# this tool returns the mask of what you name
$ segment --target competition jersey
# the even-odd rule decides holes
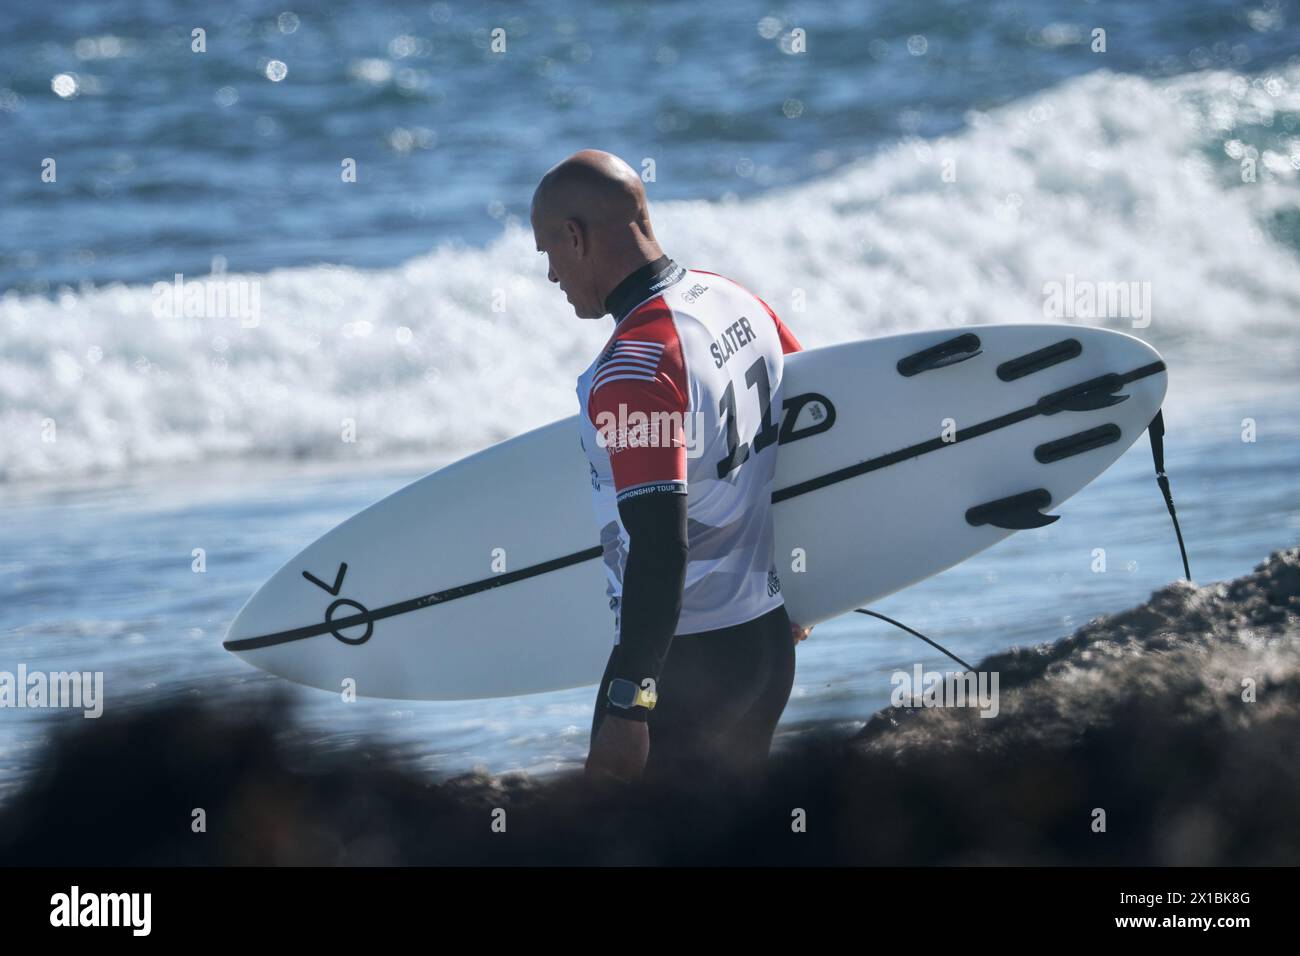
[[[689,551],[677,634],[690,634],[745,623],[783,604],[773,553],[773,519],[770,505],[782,405],[783,355],[801,347],[764,301],[734,282],[716,274],[684,269],[665,257],[637,271],[614,291],[607,302],[617,321],[610,340],[577,382],[582,446],[589,460],[591,483],[617,643],[622,586],[629,539],[618,512],[618,502],[647,493],[686,493]]]

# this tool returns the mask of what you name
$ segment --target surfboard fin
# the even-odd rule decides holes
[[[1040,510],[1051,505],[1051,494],[1045,489],[1040,488],[1019,494],[985,503],[968,509],[965,516],[968,523],[974,526],[990,525],[1010,530],[1021,530],[1045,526],[1059,520],[1059,515],[1043,515]]]
[[[1043,415],[1050,416],[1062,411],[1087,411],[1109,407],[1127,400],[1130,396],[1112,394],[1125,384],[1119,375],[1110,373],[1069,388],[1044,396],[1036,402],[1038,412]]]
[[[895,365],[899,373],[905,377],[911,377],[923,372],[945,367],[973,358],[982,353],[980,338],[972,333],[966,333],[901,359]]]

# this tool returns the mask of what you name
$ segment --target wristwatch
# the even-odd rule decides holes
[[[652,710],[657,702],[657,694],[652,690],[644,689],[632,681],[624,678],[616,678],[610,681],[607,693],[607,698],[610,704],[617,708],[626,710],[636,706],[643,706],[648,710]]]

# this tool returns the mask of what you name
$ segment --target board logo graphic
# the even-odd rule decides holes
[[[325,613],[325,623],[333,625],[335,612],[341,607],[347,606],[355,609],[364,620],[351,620],[356,615],[349,615],[342,619],[348,623],[331,628],[330,633],[341,642],[351,645],[360,645],[369,640],[374,631],[374,625],[368,608],[356,601],[347,599],[338,599],[329,605]],[[347,571],[348,566],[345,562],[340,564],[333,586],[329,585],[306,570],[302,571],[303,577],[337,598]],[[366,629],[363,635],[353,638],[340,633],[340,627],[352,627],[363,623]]]
[[[827,397],[819,393],[809,392],[783,399],[783,413],[779,439],[779,444],[783,445],[824,432],[832,427],[836,418],[836,409]]]

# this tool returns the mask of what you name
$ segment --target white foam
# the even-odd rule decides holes
[[[1300,138],[1262,153],[1257,183],[1241,184],[1231,146],[1283,110],[1300,111],[1300,68],[1265,78],[1203,72],[1160,82],[1096,72],[988,114],[973,115],[969,127],[951,138],[906,141],[820,180],[744,201],[656,203],[656,230],[667,251],[684,264],[731,275],[767,299],[808,348],[893,331],[981,322],[1041,321],[1044,283],[1063,280],[1151,282],[1153,321],[1137,331],[1126,318],[1103,323],[1145,337],[1176,361],[1172,396],[1190,398],[1224,356],[1234,356],[1257,382],[1294,377],[1300,292],[1295,253],[1269,238],[1260,225],[1272,211],[1300,206]],[[281,269],[257,278],[261,323],[245,329],[237,318],[155,318],[151,288],[116,286],[44,297],[9,295],[0,300],[0,480],[116,470],[141,463],[200,462],[226,456],[373,459],[401,455],[455,456],[576,411],[573,381],[605,339],[610,323],[577,321],[546,275],[527,228],[511,222],[500,239],[483,249],[448,246],[394,268],[369,271],[332,267]],[[942,181],[945,159],[956,160],[956,182]],[[356,421],[356,442],[342,440],[347,419]]]

